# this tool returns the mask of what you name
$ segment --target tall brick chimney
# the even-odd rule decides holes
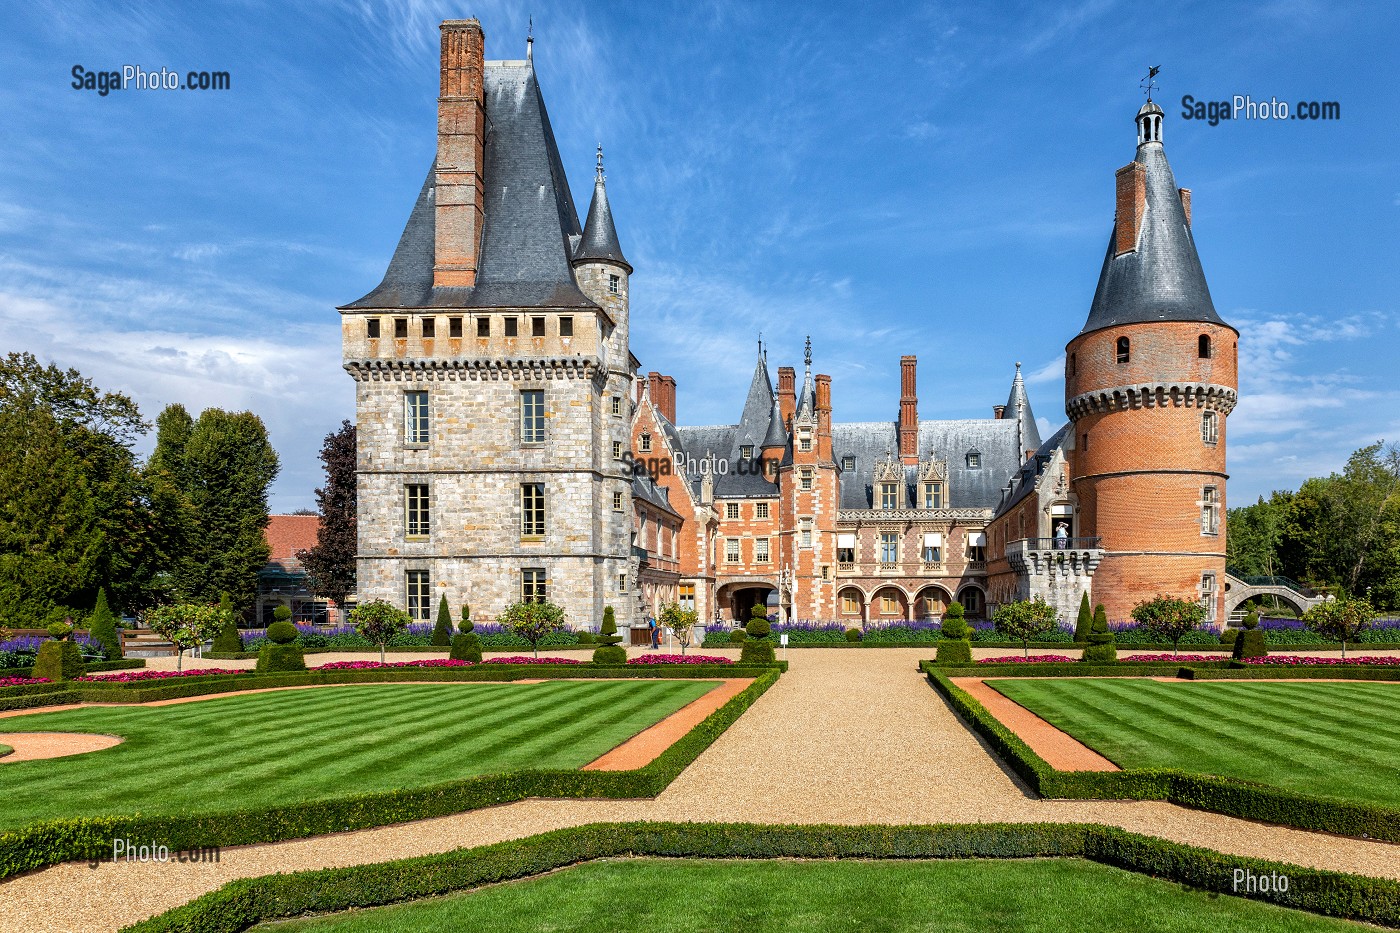
[[[484,185],[482,175],[484,135],[484,34],[477,19],[443,21],[441,27],[440,92],[438,103],[438,144],[435,168],[435,235],[434,286],[471,286],[475,284],[484,218]]]
[[[817,451],[819,460],[827,462],[832,460],[831,411],[831,376],[820,374],[814,378],[815,389],[814,408],[817,419]]]
[[[1142,163],[1133,161],[1116,172],[1115,253],[1122,254],[1136,249],[1138,234],[1145,212],[1145,167]]]
[[[654,371],[648,373],[649,392],[653,404],[659,413],[674,425],[676,421],[676,384],[674,378]]]
[[[665,402],[663,413],[674,426],[677,422],[677,409],[676,382],[674,378],[668,375],[662,375],[661,381],[664,388]]]
[[[780,402],[780,407],[785,427],[790,427],[796,408],[795,377],[795,368],[783,366],[778,368],[778,394]]]
[[[899,416],[898,441],[901,461],[907,465],[917,464],[918,426],[916,379],[916,356],[906,355],[901,357],[901,392]]]

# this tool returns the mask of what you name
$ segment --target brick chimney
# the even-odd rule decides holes
[[[898,442],[901,461],[907,465],[918,464],[918,419],[916,381],[916,356],[906,355],[900,358],[901,372],[901,393],[899,415]]]
[[[814,410],[817,417],[817,449],[818,459],[823,462],[830,462],[832,457],[831,416],[831,395],[830,391],[831,379],[829,375],[818,374],[814,380],[815,393]]]
[[[1005,418],[1006,406],[998,404],[993,406],[994,420],[1001,420]]]
[[[674,378],[654,371],[648,373],[649,391],[652,403],[658,412],[674,425],[676,423],[675,416],[676,397],[675,382]]]
[[[1191,189],[1185,188],[1179,188],[1178,193],[1184,210],[1186,222],[1189,228],[1191,226],[1192,218]]]
[[[434,286],[471,286],[475,284],[483,225],[484,189],[482,174],[484,134],[484,34],[477,19],[443,21],[441,25],[440,94],[438,102],[438,144],[435,168],[435,235]]]
[[[795,368],[783,366],[778,368],[778,394],[780,402],[780,408],[785,427],[790,428],[796,406],[795,383]]]
[[[1115,254],[1122,254],[1136,249],[1138,234],[1145,212],[1145,166],[1141,163],[1135,161],[1116,171]]]

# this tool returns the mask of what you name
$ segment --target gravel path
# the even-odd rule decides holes
[[[1237,855],[1267,858],[1309,866],[1400,879],[1400,846],[1267,826],[1154,802],[1037,800],[1012,778],[915,669],[926,648],[873,650],[807,649],[790,651],[791,670],[657,799],[632,801],[530,801],[408,824],[304,840],[223,850],[219,864],[66,864],[0,883],[0,930],[112,930],[177,905],[237,877],[375,862],[517,838],[560,827],[615,820],[686,820],[791,823],[877,823],[1086,821],[1106,824]]]
[[[13,752],[0,758],[0,765],[18,762],[70,756],[113,747],[123,742],[122,737],[87,733],[41,732],[22,732],[6,733],[0,732],[0,745],[6,745],[12,748]]]

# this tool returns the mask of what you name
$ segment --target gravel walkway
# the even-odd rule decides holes
[[[1154,802],[1037,800],[1012,778],[915,669],[926,648],[868,650],[791,650],[792,669],[657,799],[632,801],[530,801],[408,824],[304,840],[223,850],[219,864],[66,864],[0,883],[0,930],[112,930],[177,905],[237,877],[376,862],[517,838],[560,827],[612,820],[686,820],[791,823],[877,823],[1086,821],[1106,824],[1237,855],[1267,858],[1308,866],[1400,879],[1400,846],[1267,826]]]
[[[6,733],[0,732],[0,744],[11,747],[13,752],[0,758],[0,765],[18,762],[70,756],[114,747],[123,741],[122,737],[88,733],[43,732],[22,732]]]

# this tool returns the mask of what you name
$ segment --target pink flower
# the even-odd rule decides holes
[[[1366,656],[1351,658],[1308,657],[1293,655],[1272,655],[1268,656],[1241,658],[1246,664],[1273,666],[1357,666],[1362,665],[1393,666],[1400,665],[1400,656]]]
[[[311,669],[315,670],[354,670],[404,668],[451,668],[472,666],[473,662],[465,660],[449,659],[425,659],[400,662],[387,662],[382,664],[377,661],[350,661],[330,662]]]
[[[0,687],[4,687],[28,685],[46,683],[50,682],[48,678],[42,678],[18,677],[14,677],[0,678]]]
[[[1038,655],[1027,658],[1015,656],[1010,656],[982,659],[976,662],[980,664],[1009,663],[1062,663],[1073,662],[1077,659],[1059,655]]]
[[[562,658],[536,658],[528,656],[509,656],[488,659],[483,662],[489,664],[546,664],[569,665],[577,665],[585,663],[576,659]]]
[[[248,674],[253,671],[234,669],[190,669],[181,671],[138,670],[115,672],[117,673],[85,675],[74,678],[75,681],[124,683],[197,676]]]
[[[691,665],[718,664],[733,664],[734,662],[727,658],[716,656],[692,655],[644,655],[631,659],[625,662],[629,665],[684,664]]]
[[[1207,655],[1190,655],[1184,654],[1175,656],[1163,653],[1164,654],[1142,654],[1127,656],[1119,660],[1127,662],[1209,662],[1229,659],[1229,655],[1225,653],[1213,656]]]

